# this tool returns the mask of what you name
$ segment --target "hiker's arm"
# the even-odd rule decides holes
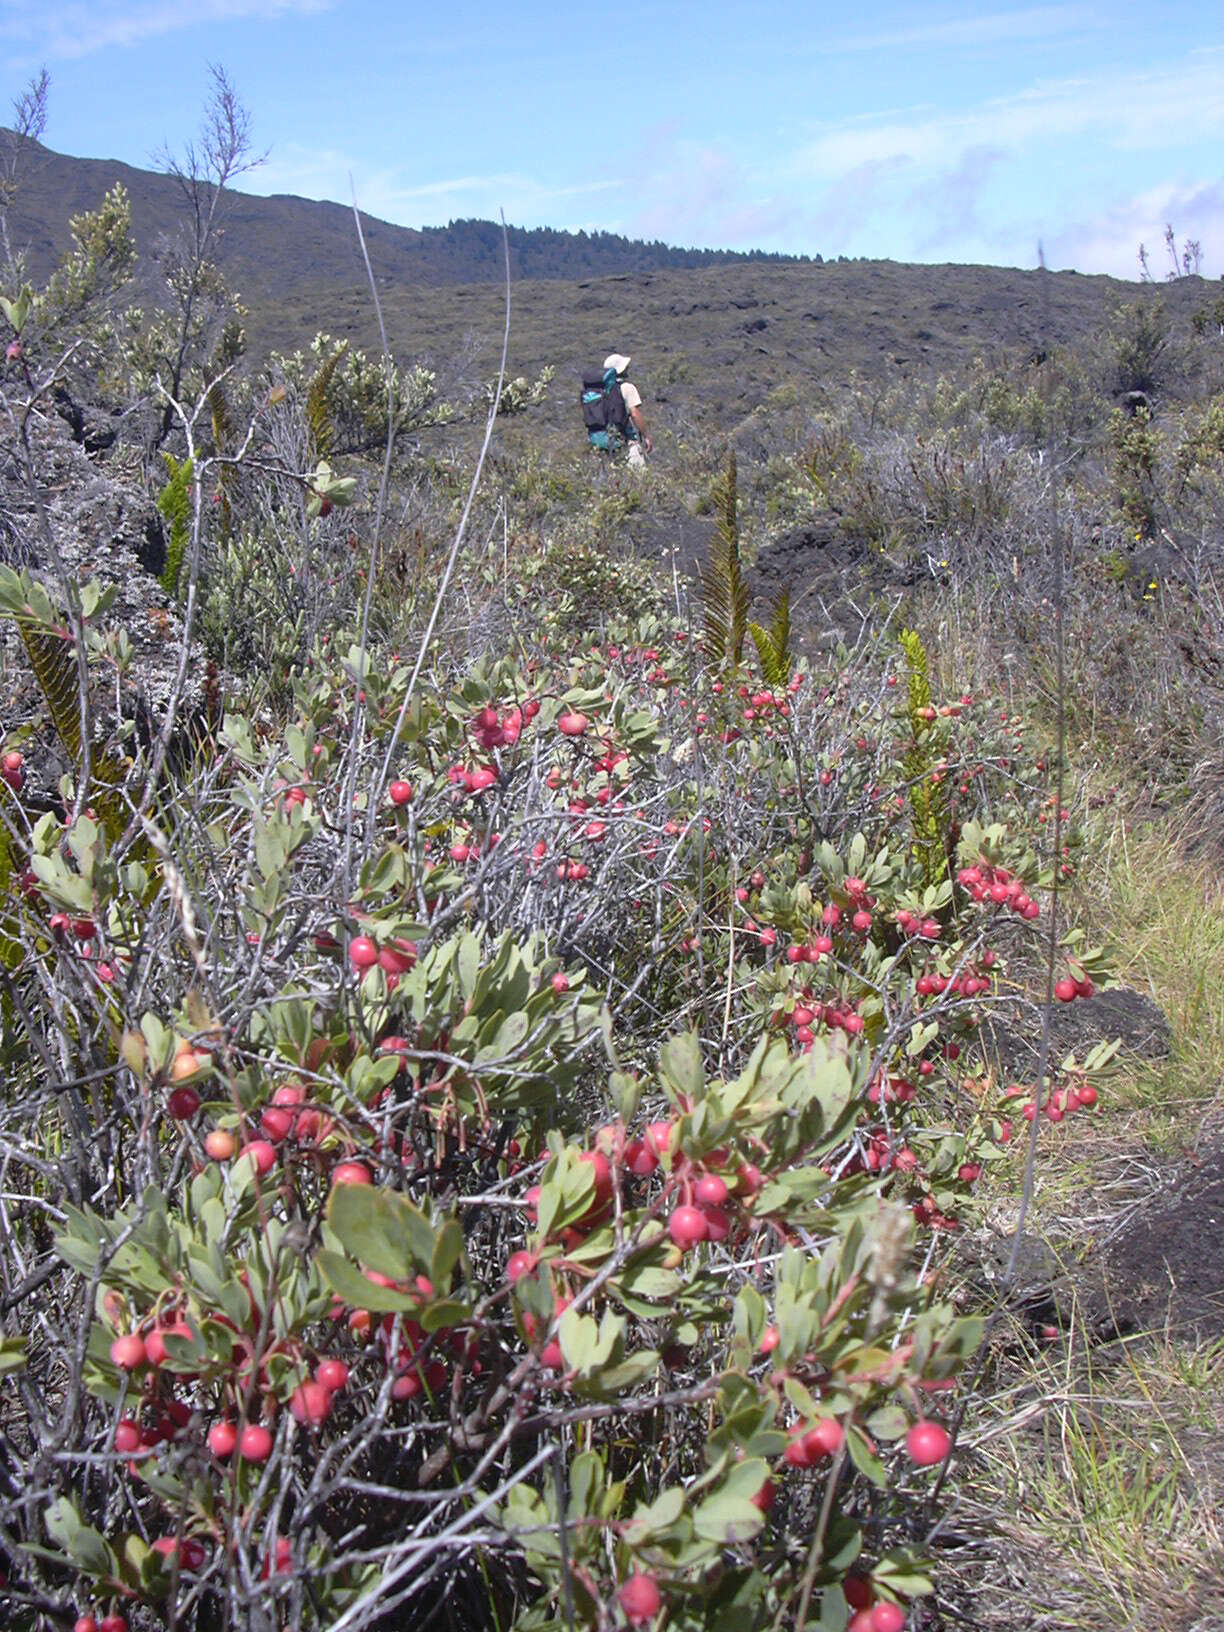
[[[652,449],[652,442],[646,428],[640,406],[635,406],[630,412],[630,417],[641,438],[646,452],[650,453]]]

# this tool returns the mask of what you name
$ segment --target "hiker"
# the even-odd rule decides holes
[[[652,451],[652,442],[646,428],[641,408],[641,397],[636,386],[624,378],[632,359],[613,352],[605,360],[601,370],[588,371],[583,377],[581,403],[590,445],[600,451],[615,454],[624,446],[628,463],[634,467],[645,467],[645,455]]]

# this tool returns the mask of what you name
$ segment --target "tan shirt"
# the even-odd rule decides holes
[[[630,413],[641,407],[642,399],[636,386],[627,380],[620,380],[620,386],[626,410]]]

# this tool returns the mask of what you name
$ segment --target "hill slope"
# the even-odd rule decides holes
[[[511,373],[531,373],[551,362],[565,379],[613,348],[630,352],[644,389],[674,417],[742,418],[785,383],[809,395],[857,374],[881,386],[955,367],[980,353],[1039,352],[1051,345],[1090,346],[1118,301],[1137,298],[1137,285],[1102,277],[973,266],[912,266],[888,262],[821,262],[679,250],[619,238],[511,228]],[[303,346],[319,328],[377,349],[378,328],[350,209],[339,204],[230,194],[220,261],[246,305],[251,353]],[[475,220],[419,231],[363,217],[363,228],[396,359],[433,358],[447,374],[487,379],[497,366],[504,317],[501,229]],[[175,178],[108,160],[70,158],[27,140],[17,149],[17,189],[7,217],[12,245],[27,250],[34,278],[44,279],[70,242],[69,217],[94,207],[117,182],[129,191],[143,265],[138,284],[145,299],[156,282],[156,243],[182,221],[183,197]],[[1174,311],[1201,301],[1202,280],[1188,279],[1164,291]],[[552,410],[561,421],[570,408],[569,393],[554,387]]]

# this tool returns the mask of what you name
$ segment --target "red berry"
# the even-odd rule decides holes
[[[296,1120],[296,1114],[285,1107],[269,1106],[261,1113],[260,1129],[273,1144],[283,1142],[292,1130]]]
[[[657,1156],[643,1140],[636,1139],[626,1143],[624,1151],[624,1166],[632,1173],[639,1176],[648,1176],[656,1170],[659,1164]]]
[[[204,1147],[207,1154],[214,1160],[228,1160],[234,1155],[236,1147],[234,1136],[225,1129],[213,1129],[205,1136]]]
[[[326,1420],[331,1410],[331,1396],[329,1391],[320,1381],[307,1381],[298,1385],[291,1395],[289,1404],[291,1413],[299,1424],[317,1426]]]
[[[275,1165],[277,1159],[275,1147],[266,1140],[255,1139],[245,1144],[239,1152],[239,1156],[250,1156],[257,1174],[262,1177],[268,1174]]]
[[[870,1577],[855,1573],[851,1573],[844,1578],[842,1585],[844,1595],[851,1608],[858,1610],[870,1609],[874,1598],[874,1588]]]
[[[74,1622],[73,1632],[99,1632],[98,1622],[94,1616],[86,1614],[80,1617]]]
[[[348,1184],[369,1185],[373,1182],[368,1168],[362,1163],[354,1161],[345,1161],[338,1164],[332,1172],[332,1185]]]
[[[507,1281],[512,1285],[524,1276],[534,1272],[539,1262],[537,1255],[527,1251],[523,1250],[514,1252],[507,1261],[506,1270]]]
[[[687,1250],[707,1238],[709,1234],[709,1222],[705,1214],[698,1207],[683,1205],[673,1211],[668,1221],[668,1230],[673,1242],[683,1250]]]
[[[104,1617],[98,1624],[98,1632],[128,1632],[128,1621],[122,1614],[112,1614]]]
[[[414,790],[411,783],[404,781],[396,781],[391,784],[388,791],[391,802],[397,806],[402,806],[411,802],[414,796]]]
[[[704,1207],[720,1208],[724,1205],[728,1196],[728,1188],[724,1180],[717,1174],[705,1173],[694,1184],[694,1195],[697,1202]]]
[[[791,1466],[803,1468],[809,1466],[811,1460],[805,1440],[804,1432],[801,1425],[791,1429],[783,1454],[784,1461]]]
[[[238,1453],[242,1459],[253,1462],[265,1462],[271,1453],[273,1442],[272,1433],[265,1427],[258,1424],[250,1424],[243,1431],[238,1441]]]
[[[349,1369],[346,1363],[338,1359],[331,1358],[320,1361],[315,1370],[315,1379],[323,1387],[333,1393],[346,1387],[349,1376]]]
[[[210,1429],[207,1437],[208,1445],[214,1456],[221,1460],[228,1459],[233,1453],[237,1445],[238,1435],[234,1424],[227,1421],[220,1421]]]
[[[583,735],[587,730],[589,722],[585,715],[577,711],[567,711],[559,716],[557,723],[559,731],[568,736],[575,737]]]
[[[880,1601],[871,1611],[871,1624],[872,1632],[901,1632],[906,1618],[904,1610],[898,1605],[889,1601]]]
[[[130,1455],[139,1448],[141,1441],[141,1430],[139,1425],[134,1419],[124,1418],[117,1423],[114,1434],[113,1443],[114,1449],[121,1454]]]
[[[1055,997],[1061,1002],[1068,1003],[1074,1000],[1079,994],[1077,982],[1069,977],[1064,977],[1057,982],[1054,988]]]
[[[603,1207],[611,1198],[613,1186],[611,1165],[601,1150],[583,1151],[577,1159],[594,1167],[595,1177],[595,1207]]]
[[[943,1461],[950,1450],[951,1440],[947,1430],[937,1423],[927,1420],[921,1420],[910,1428],[906,1437],[906,1447],[911,1460],[918,1466],[931,1466]]]
[[[835,1455],[841,1450],[845,1437],[844,1431],[840,1423],[834,1418],[820,1418],[814,1427],[805,1434],[803,1442],[810,1462]]]
[[[358,936],[351,941],[349,947],[349,960],[357,970],[365,970],[375,965],[378,960],[378,948],[372,939],[366,936]]]
[[[619,1590],[618,1599],[628,1621],[633,1625],[645,1625],[654,1619],[662,1605],[662,1597],[655,1578],[642,1572],[636,1572],[627,1579]]]
[[[657,1156],[661,1158],[669,1149],[673,1126],[670,1122],[658,1121],[648,1125],[645,1135],[645,1142],[648,1148]]]
[[[138,1334],[132,1333],[115,1339],[110,1348],[110,1358],[119,1369],[130,1372],[138,1369],[145,1365],[148,1357],[145,1343]]]
[[[171,1117],[177,1120],[190,1120],[200,1108],[202,1098],[193,1087],[180,1087],[171,1092],[167,1101],[167,1108]]]

